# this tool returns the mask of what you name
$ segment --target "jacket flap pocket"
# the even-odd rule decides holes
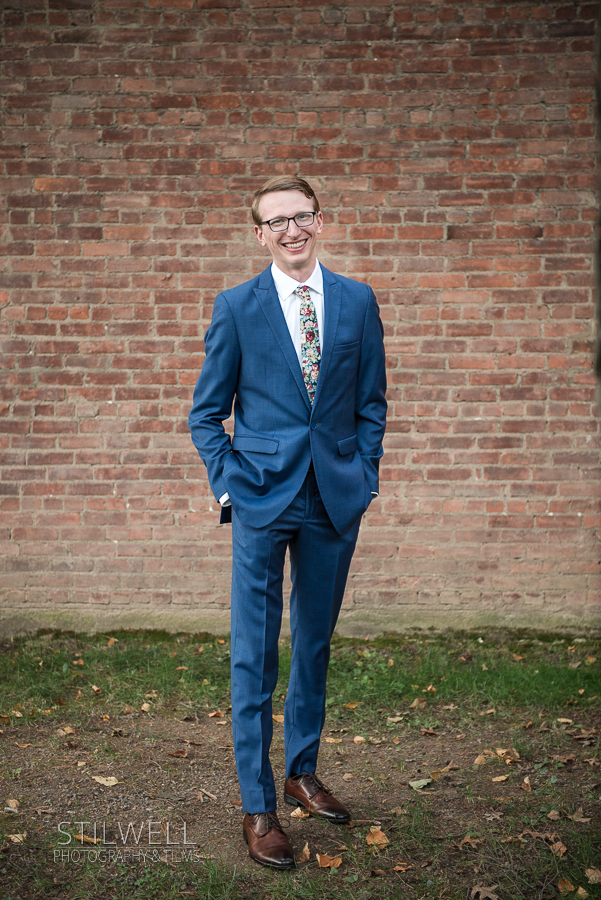
[[[277,451],[279,444],[278,440],[259,437],[239,435],[233,435],[232,448],[236,450],[269,454],[273,454]]]
[[[357,449],[357,438],[355,434],[353,436],[343,440],[338,441],[338,446],[340,455],[345,455],[351,453]]]

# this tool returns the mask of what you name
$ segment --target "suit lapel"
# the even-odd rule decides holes
[[[318,381],[313,406],[315,410],[323,391],[329,368],[340,315],[342,298],[341,293],[341,285],[332,272],[321,266],[323,275],[324,293],[324,317],[325,321],[324,332],[324,348],[321,358]]]
[[[310,410],[311,406],[299,363],[297,354],[292,341],[271,274],[269,267],[261,275],[259,281],[259,287],[254,290],[255,295],[260,304],[265,317],[288,364],[295,381],[301,393],[303,400]]]

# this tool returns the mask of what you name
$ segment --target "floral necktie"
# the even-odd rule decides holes
[[[318,379],[321,355],[318,326],[315,308],[307,286],[300,286],[294,291],[300,298],[301,367],[310,402],[313,404]]]

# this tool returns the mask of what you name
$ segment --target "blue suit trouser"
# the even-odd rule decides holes
[[[325,697],[331,638],[342,603],[347,577],[359,530],[360,520],[342,536],[334,529],[322,503],[314,473],[310,470],[297,496],[275,521],[260,529],[241,523],[233,508],[232,524],[233,552],[231,653],[233,738],[243,809],[251,814],[277,809],[276,791],[269,755],[272,733],[272,695],[278,679],[278,645],[283,607],[282,588],[286,549],[290,552],[292,590],[290,600],[292,664],[286,700],[284,725],[286,776],[316,769],[320,738],[325,718]]]

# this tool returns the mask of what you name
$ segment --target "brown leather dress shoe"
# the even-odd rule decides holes
[[[304,806],[310,814],[336,823],[343,824],[350,821],[351,815],[348,809],[340,802],[334,798],[329,790],[314,773],[302,773],[301,775],[289,777],[285,782],[284,797],[287,803],[296,806]]]
[[[243,832],[244,838],[249,848],[249,856],[261,865],[277,869],[288,869],[296,867],[291,844],[280,824],[275,810],[269,812],[250,815],[246,814],[243,823]]]

